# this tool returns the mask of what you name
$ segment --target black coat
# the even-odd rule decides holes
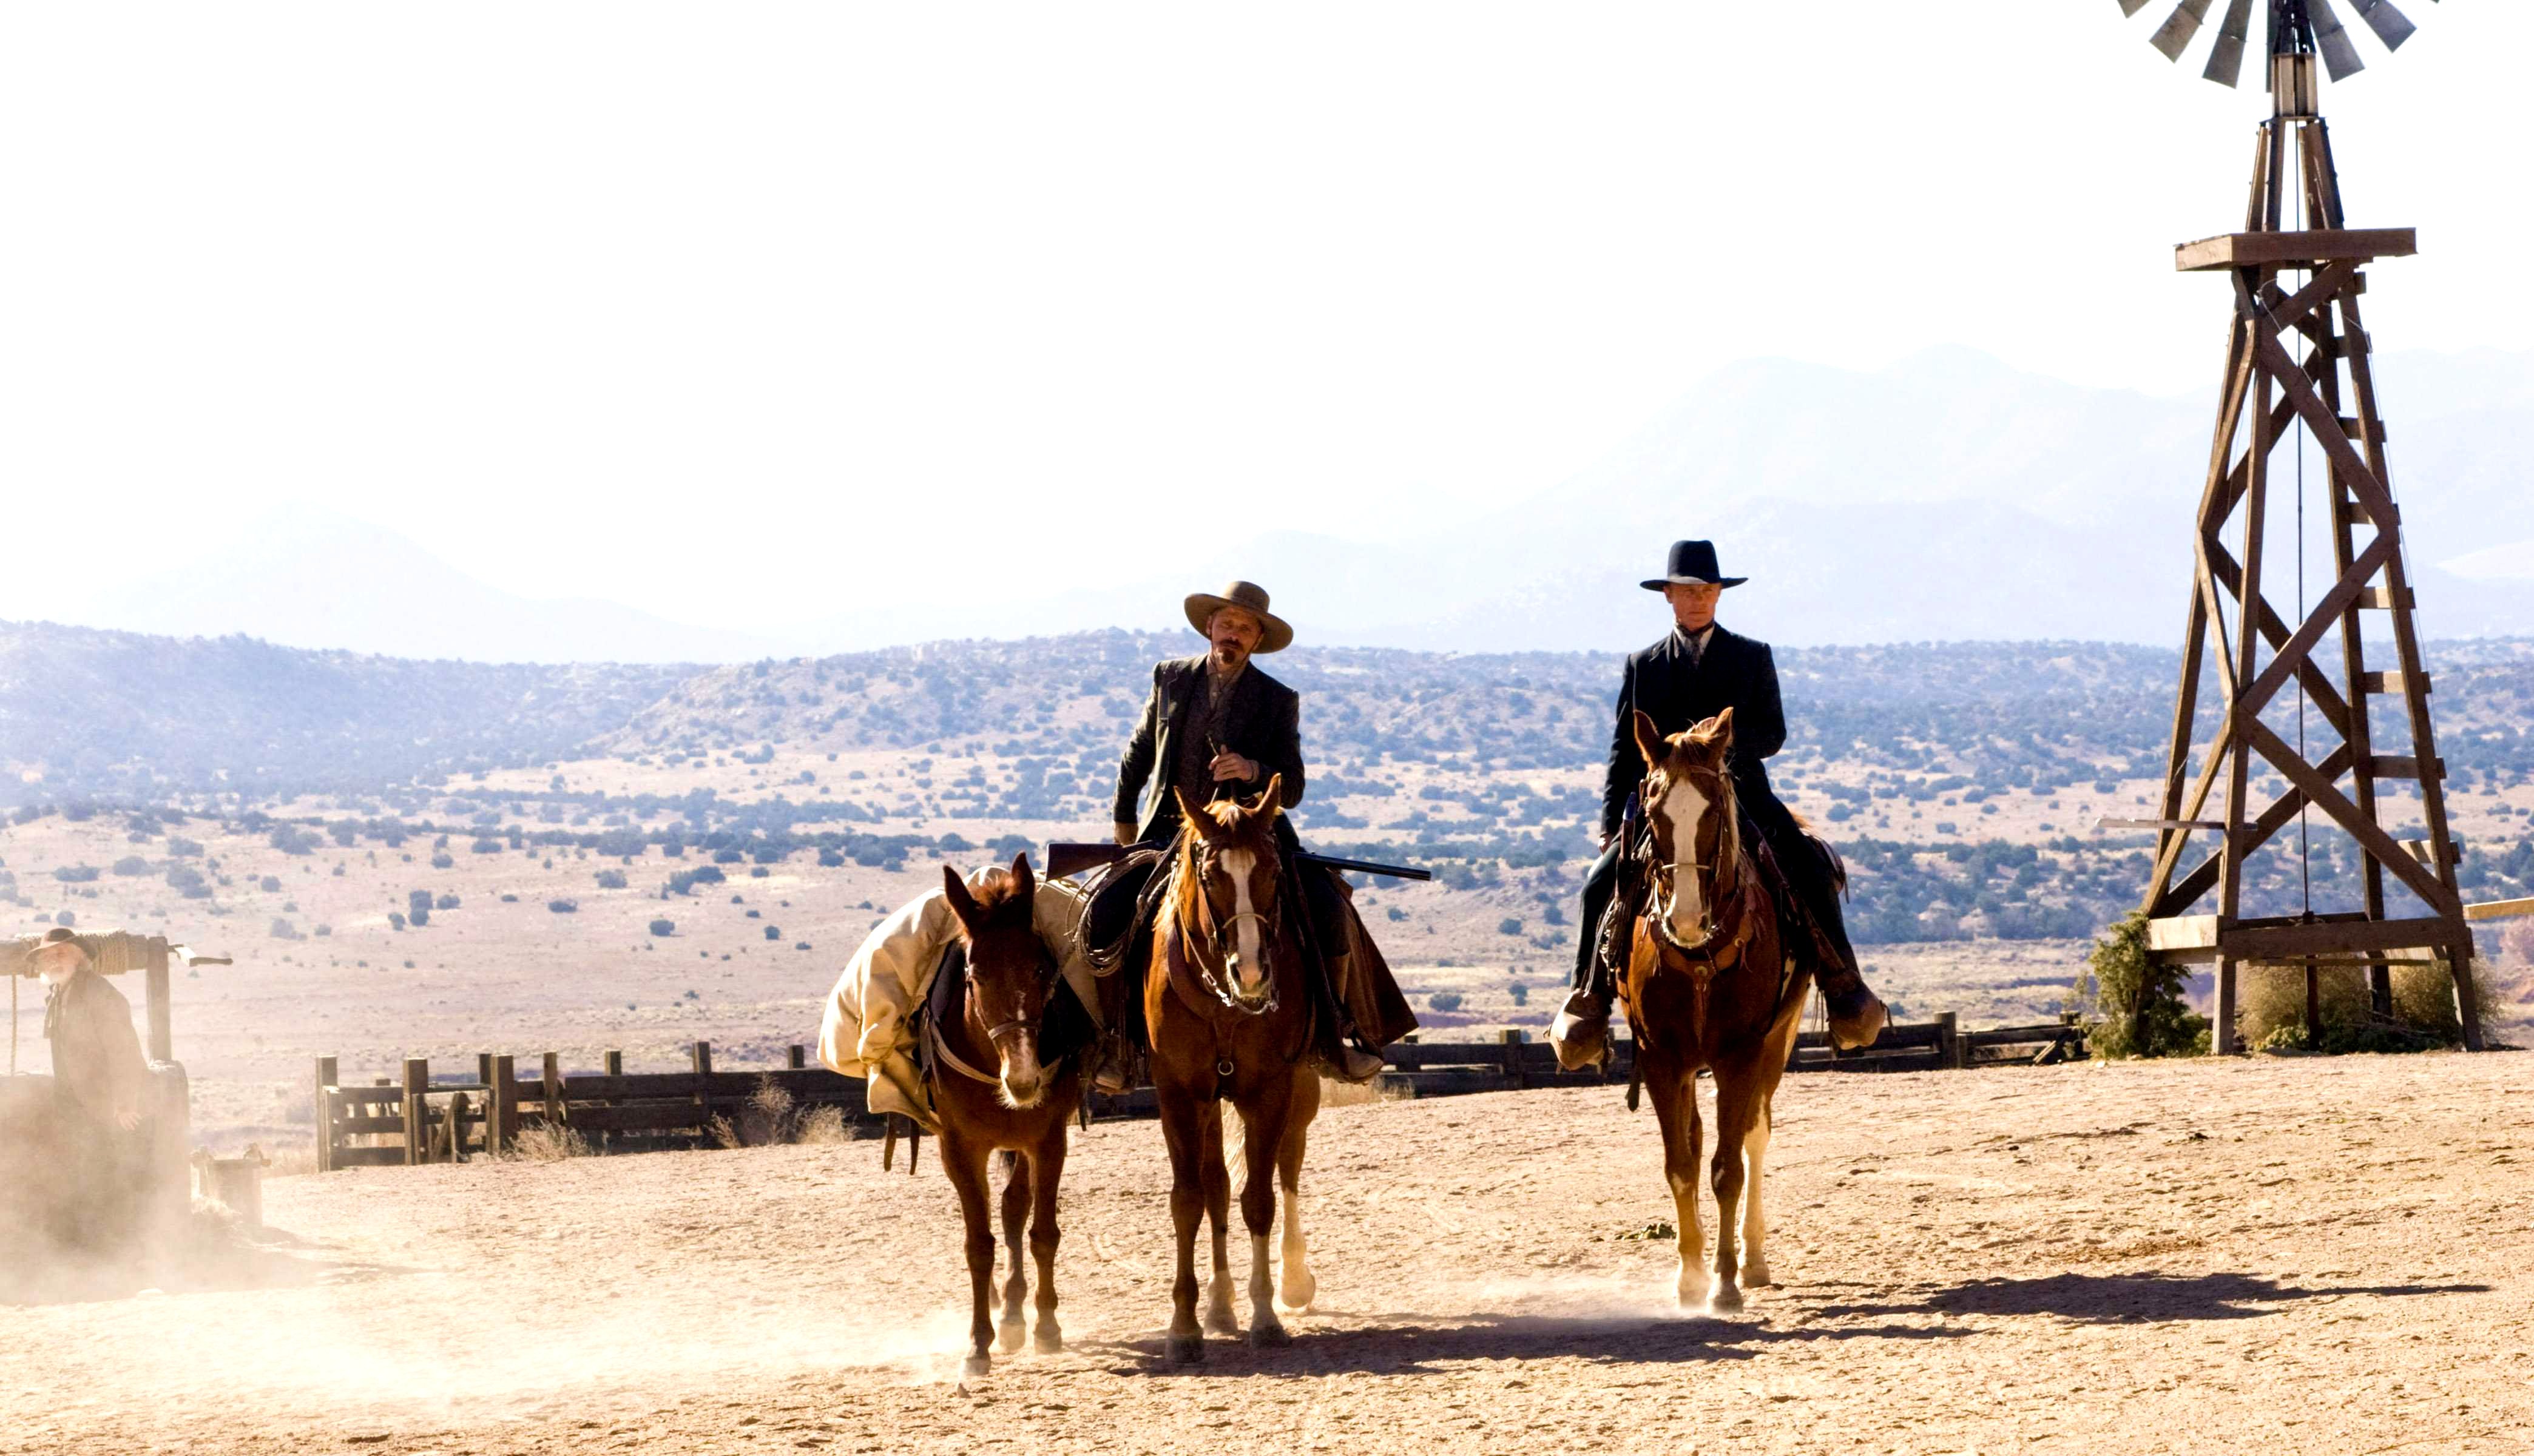
[[[1619,694],[1600,826],[1605,836],[1618,829],[1628,801],[1645,776],[1646,766],[1634,737],[1632,711],[1643,709],[1664,735],[1674,734],[1730,706],[1734,710],[1733,743],[1729,763],[1738,802],[1772,838],[1792,822],[1774,795],[1762,760],[1780,751],[1786,736],[1774,656],[1768,644],[1730,633],[1720,625],[1713,628],[1702,654],[1693,663],[1689,644],[1678,631],[1628,658]]]
[[[1137,806],[1149,779],[1153,789],[1139,822],[1139,840],[1164,840],[1176,835],[1180,819],[1170,779],[1176,760],[1178,738],[1193,705],[1204,692],[1208,658],[1202,655],[1161,662],[1154,670],[1152,692],[1120,763],[1114,815],[1116,822],[1138,822]],[[1269,776],[1282,774],[1281,801],[1288,810],[1302,800],[1306,781],[1298,732],[1298,695],[1260,670],[1253,659],[1243,670],[1219,720],[1217,737],[1224,748],[1259,764],[1259,778],[1177,786],[1198,802],[1257,794]]]

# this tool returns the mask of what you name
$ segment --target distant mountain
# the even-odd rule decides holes
[[[767,655],[781,649],[770,639],[671,622],[614,602],[591,599],[533,599],[501,590],[447,564],[394,531],[304,504],[277,509],[253,523],[234,545],[205,551],[179,571],[154,575],[147,592],[119,580],[97,598],[63,615],[85,624],[172,637],[245,635],[279,644],[418,659],[509,663],[641,662],[724,662]]]

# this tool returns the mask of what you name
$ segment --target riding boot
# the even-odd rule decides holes
[[[1857,958],[1845,931],[1836,892],[1806,897],[1819,935],[1821,968],[1818,981],[1826,1003],[1831,1041],[1840,1050],[1856,1050],[1873,1045],[1889,1018],[1888,1006],[1865,985]]]
[[[1612,1000],[1602,944],[1618,880],[1619,851],[1615,844],[1597,860],[1583,886],[1577,959],[1572,992],[1552,1021],[1548,1035],[1562,1070],[1575,1071],[1605,1064],[1610,1057],[1609,1034]]]

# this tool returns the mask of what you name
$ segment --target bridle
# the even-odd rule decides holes
[[[1213,861],[1212,853],[1201,848],[1201,839],[1191,832],[1172,875],[1174,908],[1170,952],[1174,959],[1182,960],[1203,992],[1229,1010],[1247,1016],[1268,1015],[1279,1009],[1280,1001],[1271,957],[1283,932],[1283,895],[1270,896],[1270,911],[1236,911],[1227,917],[1217,917],[1207,885],[1207,870]],[[1237,939],[1237,928],[1243,919],[1259,922],[1264,996],[1254,1002],[1237,995],[1240,959]],[[1200,947],[1193,956],[1182,952],[1183,944]],[[1273,856],[1272,846],[1257,853]]]
[[[990,1073],[975,1067],[952,1051],[938,1024],[928,1016],[925,1027],[934,1054],[940,1063],[974,1080],[998,1085],[1001,1079],[998,1073]],[[985,1028],[988,1045],[1000,1056],[1004,1052],[1006,1040],[1024,1031],[1035,1032],[1040,1028],[1024,1017],[1017,1015]],[[1041,940],[1037,978],[1043,988],[1050,986],[1059,972],[1057,960]],[[962,1015],[977,1005],[978,984],[974,968],[972,943],[970,947],[971,959],[962,1001]]]
[[[1708,801],[1722,816],[1717,864],[1703,868],[1698,859],[1698,825],[1688,825],[1687,867],[1694,879],[1706,868],[1713,892],[1703,897],[1705,920],[1702,937],[1694,942],[1681,940],[1672,928],[1672,910],[1677,891],[1675,872],[1682,862],[1660,852],[1653,855],[1652,877],[1655,893],[1649,897],[1647,914],[1661,941],[1685,955],[1704,956],[1713,964],[1720,960],[1716,947],[1718,937],[1729,929],[1735,933],[1733,942],[1724,947],[1728,953],[1738,948],[1748,917],[1739,911],[1744,876],[1737,812],[1728,774],[1722,769],[1695,766],[1676,770],[1680,777],[1713,781]],[[1658,770],[1647,777],[1643,789],[1651,850],[1662,850],[1651,806],[1660,803],[1674,770]]]

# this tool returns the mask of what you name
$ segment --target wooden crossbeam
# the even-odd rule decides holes
[[[2249,857],[2293,820],[2308,802],[2301,791],[2292,786],[2249,825],[2241,846],[2241,854]],[[2161,896],[2150,914],[2194,903],[2217,882],[2226,847],[2221,845]],[[2318,762],[2315,769],[2332,782],[2347,772],[2354,756],[2345,743]]]
[[[2385,865],[2428,904],[2438,906],[2450,903],[2452,898],[2439,880],[2415,860],[2330,782],[2258,718],[2246,723],[2247,743],[2284,776],[2304,792],[2314,806],[2324,811],[2372,856]]]
[[[2256,268],[2304,263],[2363,262],[2380,257],[2409,256],[2416,253],[2416,229],[2317,229],[2297,231],[2252,231],[2220,235],[2176,246],[2176,270],[2190,272]]]
[[[2534,897],[2528,897],[2465,904],[2464,913],[2467,920],[2476,922],[2489,921],[2534,914]]]

